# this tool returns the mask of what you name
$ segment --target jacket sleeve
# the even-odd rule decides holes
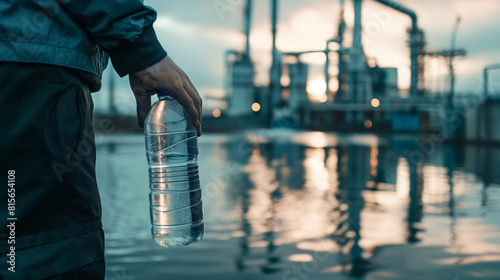
[[[124,76],[151,66],[165,57],[166,53],[159,42],[152,25],[156,18],[156,11],[150,7],[143,4],[142,0],[57,0],[61,6],[88,34],[91,39],[109,55],[114,67],[120,76]]]

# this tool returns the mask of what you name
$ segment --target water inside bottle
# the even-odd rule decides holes
[[[152,234],[154,242],[158,245],[164,247],[185,246],[201,240],[204,232],[202,201],[197,160],[198,151],[197,146],[197,137],[195,129],[187,131],[181,131],[157,133],[146,133],[146,148],[150,170],[150,195]]]

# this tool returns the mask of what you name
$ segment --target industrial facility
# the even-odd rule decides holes
[[[246,37],[246,46],[244,50],[231,50],[226,53],[227,81],[227,109],[213,116],[222,119],[217,122],[207,120],[208,124],[225,123],[236,126],[253,122],[269,127],[286,127],[332,131],[370,131],[440,133],[447,139],[467,139],[471,140],[500,139],[500,131],[491,120],[491,113],[499,109],[499,102],[488,96],[488,71],[499,67],[496,65],[486,66],[484,72],[484,93],[457,96],[454,89],[455,81],[453,59],[466,56],[466,51],[455,47],[456,29],[460,21],[458,17],[451,39],[450,49],[436,51],[426,50],[425,31],[419,28],[417,15],[411,8],[390,0],[362,0],[340,1],[337,32],[324,44],[326,48],[297,52],[281,52],[276,45],[279,4],[279,0],[271,0],[272,64],[269,71],[269,85],[265,87],[256,87],[254,82],[255,70],[250,53],[250,39],[252,12],[252,0],[246,0],[244,12],[244,33]],[[410,89],[402,91],[398,87],[398,70],[393,67],[380,67],[365,54],[362,42],[364,32],[362,22],[362,6],[365,1],[375,1],[383,5],[392,12],[407,15],[411,20],[406,39],[410,64]],[[447,61],[450,79],[449,92],[438,94],[426,90],[424,80],[425,60],[436,56]],[[311,53],[323,54],[326,59],[324,70],[325,98],[321,100],[311,100],[307,93],[309,65],[302,60],[302,56]],[[348,4],[353,4],[354,16],[354,26],[347,29],[344,10]],[[346,46],[344,38],[347,30],[352,30],[352,43]],[[222,122],[224,117],[232,122]],[[237,120],[244,119],[244,123]]]

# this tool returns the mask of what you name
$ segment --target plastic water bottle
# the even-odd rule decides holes
[[[197,162],[198,158],[197,135],[196,130],[182,105],[175,99],[159,90],[158,95],[159,99],[152,107],[146,119],[144,126],[146,141],[146,150],[149,167],[150,193],[150,208],[153,240],[159,246],[165,247],[186,246],[202,239],[204,232],[203,214],[198,167]]]

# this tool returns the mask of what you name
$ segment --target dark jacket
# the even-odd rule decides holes
[[[15,213],[7,211],[7,193],[4,188],[0,196],[0,264],[0,279],[41,279],[102,261],[104,256],[104,241],[101,223],[101,209],[95,174],[95,148],[91,119],[92,104],[90,90],[97,91],[100,87],[101,76],[110,56],[116,71],[122,76],[145,68],[164,58],[166,54],[156,38],[152,25],[156,17],[156,12],[137,0],[0,0],[0,83],[2,87],[0,98],[0,172],[4,178],[2,182],[7,186],[7,170],[15,170]],[[8,262],[15,259],[15,273],[7,270]],[[15,243],[10,243],[10,236],[15,236]],[[11,223],[16,223],[11,229],[6,226]],[[15,215],[16,221],[7,220]],[[87,82],[82,83],[82,76]]]
[[[100,87],[100,81],[103,70],[107,67],[108,54],[116,71],[122,76],[143,69],[161,60],[166,54],[157,39],[152,25],[156,18],[156,12],[151,8],[143,4],[141,0],[2,0],[0,4],[0,61],[42,63],[68,67],[80,71],[81,75],[86,76],[92,91],[97,91]]]

